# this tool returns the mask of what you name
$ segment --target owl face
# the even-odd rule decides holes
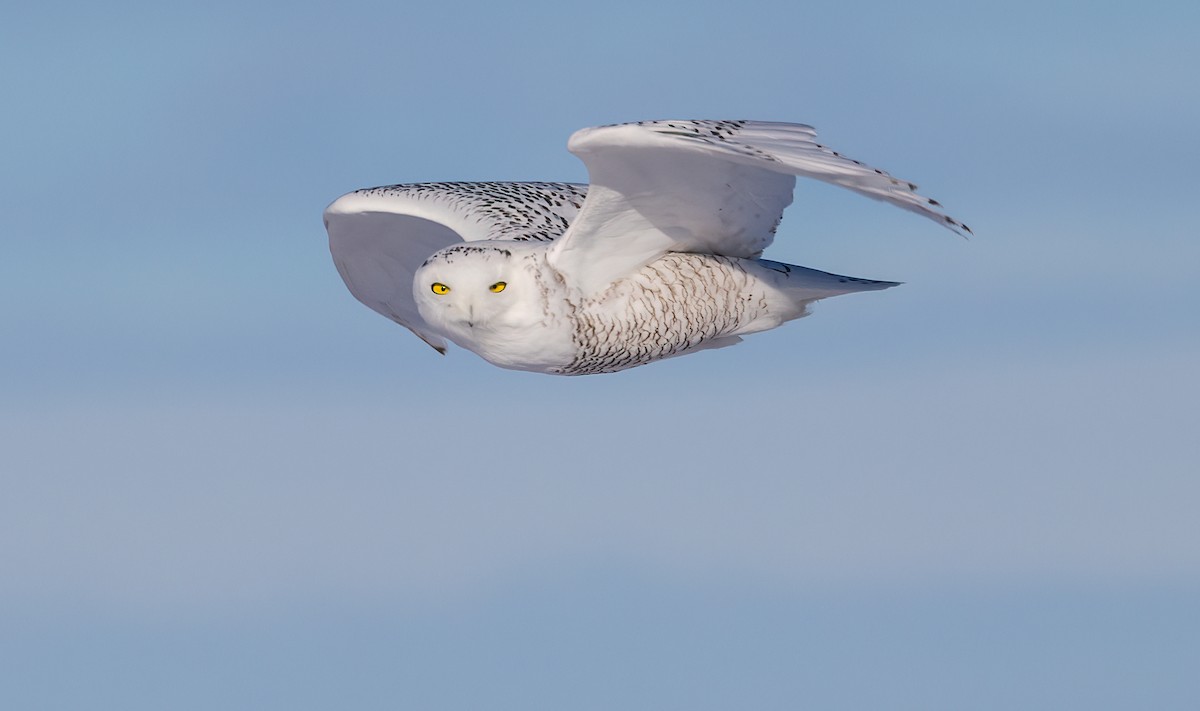
[[[419,312],[428,324],[460,345],[479,352],[483,344],[519,338],[523,329],[527,329],[542,317],[543,310],[538,305],[544,298],[536,279],[536,270],[530,267],[531,245],[508,242],[461,243],[444,249],[431,256],[415,274],[413,289]]]

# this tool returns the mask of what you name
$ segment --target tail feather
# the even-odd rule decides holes
[[[776,283],[796,298],[810,301],[848,293],[880,290],[898,286],[902,282],[881,281],[835,274],[800,266],[760,259],[756,260],[759,265],[786,276]]]
[[[760,259],[752,262],[758,270],[758,278],[771,285],[774,296],[771,300],[770,317],[754,323],[745,333],[772,328],[782,323],[809,315],[811,303],[826,298],[849,293],[880,290],[898,286],[899,282],[873,280],[834,274],[800,266]]]

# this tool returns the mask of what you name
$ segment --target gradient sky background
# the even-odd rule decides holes
[[[1198,432],[1200,156],[1200,11],[1194,3],[613,2],[553,3],[28,3],[6,10],[0,36],[5,231],[0,288],[0,707],[18,709],[1004,709],[1200,708],[1200,438]],[[338,195],[361,186],[435,180],[587,180],[564,142],[581,126],[650,118],[755,118],[813,123],[829,145],[918,184],[977,232],[969,242],[913,215],[830,187],[801,182],[770,258],[907,285],[824,302],[810,318],[728,348],[603,377],[556,378],[499,370],[458,349],[445,358],[352,299],[329,261],[320,211]]]

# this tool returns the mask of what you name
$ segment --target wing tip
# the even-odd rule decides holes
[[[448,345],[443,339],[437,336],[424,333],[408,325],[409,330],[413,332],[417,336],[441,355],[444,356],[448,353]]]
[[[974,231],[964,223],[942,213],[938,213],[943,221],[944,226],[957,234],[964,239],[968,240],[975,235]],[[930,200],[930,204],[938,204],[934,201]]]
[[[363,208],[357,204],[361,202],[363,190],[355,190],[342,195],[331,202],[324,210],[323,215],[327,227],[330,217],[363,212]]]

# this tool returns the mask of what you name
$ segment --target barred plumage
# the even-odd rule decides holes
[[[746,121],[650,121],[581,130],[568,145],[589,166],[590,186],[561,183],[431,183],[387,186],[351,192],[331,204],[325,216],[335,263],[352,293],[367,305],[404,325],[443,353],[448,339],[502,367],[565,375],[612,372],[687,353],[736,343],[741,337],[805,315],[810,302],[838,294],[887,288],[894,283],[845,277],[757,258],[772,240],[784,208],[790,203],[796,175],[824,180],[926,216],[955,231],[970,232],[963,224],[943,214],[938,203],[915,194],[916,186],[815,143],[815,130],[805,125]]]

